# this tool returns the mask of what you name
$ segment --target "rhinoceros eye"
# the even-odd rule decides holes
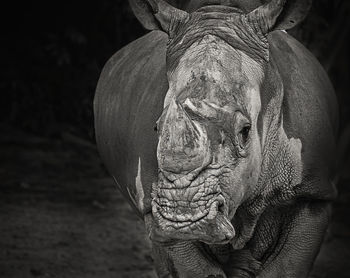
[[[237,155],[241,157],[246,157],[248,153],[247,152],[247,148],[246,148],[249,142],[249,137],[250,129],[251,129],[250,125],[246,125],[248,126],[244,126],[237,135],[237,142],[236,147]]]
[[[245,157],[247,154],[247,148],[246,148],[250,140],[250,134],[251,126],[250,122],[246,116],[245,116],[241,113],[237,113],[235,119],[235,141],[236,151],[238,156]]]
[[[247,125],[243,127],[239,133],[239,138],[240,144],[243,148],[246,145],[249,139],[249,134],[251,127],[250,125]]]

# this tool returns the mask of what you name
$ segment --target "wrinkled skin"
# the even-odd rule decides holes
[[[260,109],[259,89],[263,74],[262,66],[241,51],[233,49],[224,41],[211,34],[194,40],[190,34],[188,41],[182,42],[191,45],[181,57],[179,63],[169,77],[169,89],[165,102],[165,109],[159,123],[158,165],[160,169],[159,182],[154,189],[154,198],[153,213],[160,228],[167,234],[174,233],[173,237],[181,238],[188,234],[190,238],[198,239],[211,243],[222,243],[233,239],[235,232],[228,219],[232,219],[238,206],[247,198],[257,184],[261,161],[261,149],[257,127],[257,121]],[[203,22],[197,25],[198,30],[194,30],[194,23],[190,22],[191,32],[201,32]],[[206,228],[210,222],[215,222],[211,231]],[[253,78],[249,73],[252,69],[257,73]],[[196,229],[191,228],[195,225],[200,226]],[[169,190],[174,192],[169,195]]]
[[[133,60],[125,49],[102,73],[97,90],[95,108],[97,143],[110,172],[144,218],[148,232],[153,242],[153,253],[158,276],[166,277],[306,277],[320,246],[329,218],[329,202],[336,194],[330,181],[333,175],[334,136],[337,124],[336,107],[332,89],[323,71],[310,54],[284,33],[268,34],[276,28],[276,21],[283,8],[284,1],[273,1],[248,13],[238,5],[229,6],[203,6],[190,14],[159,1],[150,1],[146,15],[134,6],[136,2],[130,2],[139,19],[149,29],[160,28],[170,36],[166,46],[160,34],[154,34],[130,47],[139,52],[144,59],[166,67],[152,73],[149,84],[156,84],[160,73],[166,70],[167,91],[162,82],[155,86],[160,93],[147,100],[151,88],[140,85],[134,92],[129,84],[140,80],[147,70],[133,69],[136,81],[124,79],[123,72],[127,72],[124,60]],[[138,128],[132,110],[128,117],[122,107],[124,100],[135,101],[120,94],[114,96],[115,86],[122,92],[136,94],[143,90],[136,112],[145,111],[143,118],[147,121]],[[143,141],[128,144],[137,148],[145,141],[154,145],[149,150],[129,151],[118,151],[130,128],[129,124],[136,124],[132,129],[132,138]],[[166,63],[157,60],[159,53],[144,55],[146,40],[150,48],[157,46],[166,50]],[[152,139],[144,129],[148,122],[156,122],[157,136]],[[134,182],[126,172],[130,165],[138,164]],[[113,117],[123,118],[116,132],[110,131],[113,126]],[[129,160],[125,163],[118,162],[118,156]],[[314,107],[310,109],[305,103],[314,101]],[[153,159],[143,159],[153,152]],[[112,73],[117,79],[110,83]],[[147,106],[153,115],[147,116]],[[133,183],[135,188],[124,187]],[[159,100],[163,100],[163,107],[159,106]],[[226,5],[236,1],[225,1]],[[154,15],[147,13],[153,9]]]

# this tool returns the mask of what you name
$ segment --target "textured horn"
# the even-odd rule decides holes
[[[256,28],[260,29],[263,33],[266,33],[270,31],[274,26],[278,17],[281,13],[286,2],[286,0],[271,0],[271,1],[257,8],[251,12],[247,15],[249,21],[254,24]]]

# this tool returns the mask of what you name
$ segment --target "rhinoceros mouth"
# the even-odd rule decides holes
[[[207,169],[190,182],[184,186],[180,186],[169,180],[160,172],[158,184],[153,188],[152,197],[152,212],[155,224],[154,226],[155,232],[163,238],[189,240],[199,240],[210,244],[227,243],[234,237],[235,233],[234,229],[228,218],[228,208],[224,197],[220,188],[219,175],[223,173],[222,169]]]
[[[156,220],[156,224],[157,234],[161,234],[163,238],[185,240],[198,240],[210,244],[222,244],[227,243],[235,236],[235,232],[230,222],[225,214],[220,209],[219,201],[215,200],[211,204],[208,211],[200,215],[196,215],[190,219],[185,219],[179,220],[172,217],[169,218],[168,214],[164,212],[164,208],[154,204],[152,212]]]

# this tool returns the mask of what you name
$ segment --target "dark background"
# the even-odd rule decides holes
[[[119,49],[140,36],[146,33],[134,17],[126,1],[118,0],[83,1],[77,0],[69,2],[53,1],[12,2],[11,6],[3,6],[1,19],[0,134],[0,277],[154,277],[149,245],[145,238],[143,226],[117,191],[99,159],[94,143],[92,102],[99,75],[105,62]],[[317,0],[314,4],[306,21],[290,32],[310,49],[324,66],[333,82],[340,105],[340,133],[341,142],[339,150],[341,179],[338,186],[339,196],[335,203],[333,221],[311,277],[350,277],[350,246],[350,226],[349,222],[350,206],[349,172],[350,104],[349,82],[350,78],[349,54],[350,6],[347,0]]]

